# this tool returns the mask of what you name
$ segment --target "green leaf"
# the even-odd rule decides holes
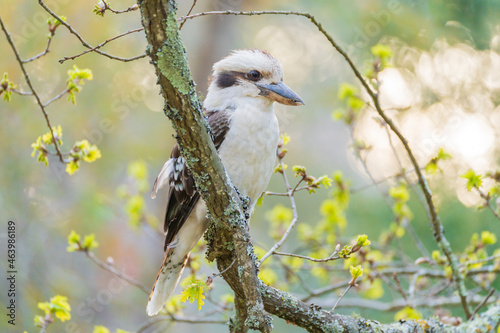
[[[399,186],[395,187],[391,187],[389,190],[389,194],[395,201],[400,202],[406,202],[409,200],[410,196],[409,192],[405,184],[400,182]]]
[[[94,326],[93,332],[91,333],[110,333],[109,329],[104,326],[96,326],[98,325]]]
[[[486,245],[491,245],[496,243],[497,241],[496,235],[488,231],[482,231],[481,234],[481,242]]]
[[[257,200],[256,205],[260,207],[261,207],[263,203],[263,197],[265,196],[261,195]]]
[[[82,243],[82,248],[85,250],[90,250],[94,249],[98,247],[98,243],[95,239],[95,234],[91,233],[93,234],[86,235]]]
[[[38,308],[44,311],[46,318],[48,315],[50,319],[52,315],[53,315],[62,322],[66,321],[71,319],[71,307],[67,301],[67,297],[59,295],[55,295],[57,296],[52,297],[49,302],[38,303]],[[40,319],[38,315],[35,319],[35,323],[37,326],[39,322],[40,324]],[[45,320],[46,319],[42,319],[42,325]]]
[[[278,280],[279,279],[277,274],[270,268],[267,267],[260,269],[258,276],[266,285],[270,285],[275,284]]]
[[[76,104],[75,93],[77,93],[82,89],[78,84],[83,85],[85,80],[89,80],[89,81],[93,79],[93,75],[91,69],[79,69],[75,64],[72,69],[68,70],[67,74],[68,74],[67,82],[68,96],[68,101],[72,101],[72,104]]]
[[[281,133],[280,140],[278,140],[282,143],[282,147],[283,146],[287,145],[290,141],[291,140],[290,136],[285,133],[283,133],[282,135]]]
[[[392,53],[391,49],[387,46],[382,44],[377,44],[371,48],[371,53],[375,56],[380,58],[381,59],[387,59],[391,57],[392,57]]]
[[[80,246],[80,242],[81,236],[78,234],[77,234],[73,229],[68,236],[68,244],[67,251],[70,252],[78,251],[81,249]]]
[[[198,279],[194,278],[189,278],[183,281],[182,285],[183,285],[184,289],[179,297],[182,302],[190,301],[190,304],[197,300],[198,306],[198,310],[202,310],[201,309],[204,303],[203,299],[205,299],[204,292],[208,287],[204,281]]]
[[[336,109],[338,110],[334,110],[331,115],[332,115],[333,120],[337,121],[342,120],[344,120],[346,113],[343,109]]]
[[[70,175],[72,175],[79,169],[80,163],[79,161],[71,160],[71,161],[67,163],[65,171]]]
[[[367,246],[371,244],[370,240],[368,240],[368,236],[366,234],[362,234],[357,236],[356,245],[359,246]]]
[[[438,166],[436,162],[433,160],[432,160],[425,166],[425,170],[427,174],[432,175],[436,173],[441,170]]]
[[[324,175],[317,179],[318,182],[326,188],[331,187],[332,185],[333,180],[329,177],[325,175]]]
[[[267,212],[266,211],[265,218],[272,223],[288,223],[292,220],[293,216],[293,210],[280,204],[274,206],[272,210],[271,210]]]
[[[302,177],[306,176],[306,168],[303,166],[298,165],[294,165],[292,168],[293,173],[294,171],[295,177],[301,176]]]
[[[131,177],[138,180],[147,179],[148,175],[147,167],[146,163],[142,160],[136,160],[138,161],[134,161],[129,164],[127,170],[127,174]]]
[[[359,266],[350,266],[350,271],[351,275],[354,280],[362,276],[363,274],[363,267],[362,269],[361,265],[357,265]]]
[[[181,314],[182,308],[183,310],[185,306],[181,302],[179,298],[177,297],[171,297],[167,300],[166,305],[166,309],[168,313],[173,314]]]
[[[461,177],[467,179],[466,187],[469,192],[473,189],[471,188],[477,188],[477,189],[482,186],[482,175],[479,175],[475,173],[472,169],[469,169],[465,174],[461,175]]]
[[[288,165],[287,164],[283,164],[283,168],[281,164],[280,164],[276,166],[274,170],[274,173],[283,173],[288,167]]]
[[[380,279],[376,279],[372,282],[368,284],[370,285],[368,288],[361,291],[361,295],[365,298],[370,299],[378,299],[384,296],[384,292],[385,294],[381,278]],[[365,286],[366,286],[364,282],[363,284]]]
[[[353,97],[358,94],[358,89],[354,86],[350,84],[346,83],[342,83],[339,89],[338,94],[338,98],[340,101],[344,101],[345,100],[349,97]]]
[[[399,311],[395,314],[394,319],[396,321],[405,320],[409,319],[418,320],[423,318],[422,314],[419,311],[408,306],[406,306],[406,307]]]
[[[446,152],[445,152],[443,148],[440,148],[437,156],[438,160],[448,160],[452,158],[452,156]]]
[[[347,99],[347,105],[352,109],[355,111],[357,111],[361,109],[364,106],[365,102],[359,98],[357,97],[351,97]]]

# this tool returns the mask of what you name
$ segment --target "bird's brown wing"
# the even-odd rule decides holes
[[[194,180],[183,157],[177,144],[173,148],[171,155],[171,159],[168,163],[172,163],[169,167],[167,178],[169,186],[166,214],[164,225],[164,231],[166,236],[164,250],[174,241],[175,237],[200,198],[200,196],[196,189]],[[208,121],[212,136],[216,149],[219,149],[229,129],[231,110],[225,110],[221,111],[205,111]],[[155,182],[155,189],[162,171]]]

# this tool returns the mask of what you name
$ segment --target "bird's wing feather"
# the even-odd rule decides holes
[[[167,202],[166,216],[164,224],[164,231],[166,236],[164,249],[167,249],[168,245],[174,241],[175,237],[187,218],[194,208],[200,197],[199,193],[197,192],[194,180],[183,157],[177,144],[172,149],[171,158],[165,164],[158,176],[153,187],[152,197],[154,197],[157,191],[166,184],[169,188]],[[208,121],[212,136],[216,149],[219,149],[229,129],[229,125],[232,111],[228,109],[220,111],[205,111]]]

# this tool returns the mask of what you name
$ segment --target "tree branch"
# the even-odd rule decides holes
[[[277,250],[281,247],[288,237],[295,225],[298,220],[298,215],[295,201],[294,194],[297,188],[301,181],[299,181],[295,187],[291,189],[291,187],[285,173],[285,170],[282,158],[279,158],[279,162],[281,167],[282,173],[286,188],[287,192],[287,196],[289,197],[291,206],[292,206],[293,216],[292,220],[289,225],[282,237],[259,261],[259,267],[270,255],[277,254],[276,250]]]
[[[63,157],[56,139],[54,132],[44,105],[41,100],[39,96],[35,90],[32,84],[29,76],[25,68],[24,63],[20,56],[18,51],[10,35],[5,26],[0,16],[0,24],[10,46],[14,53],[18,63],[24,75],[27,84],[30,89],[33,96],[35,97],[36,101],[40,108],[44,116],[47,125],[52,136],[52,140],[59,158],[60,162],[65,163],[65,161]]]
[[[104,5],[104,11],[106,10],[110,10],[112,13],[117,14],[121,14],[126,13],[131,11],[135,11],[139,9],[137,5],[138,4],[135,4],[123,10],[116,10],[112,9],[109,5],[105,0],[101,0],[101,1]]]
[[[157,324],[164,322],[176,322],[180,323],[199,324],[226,324],[225,320],[210,319],[200,318],[189,318],[178,316],[173,315],[160,315],[149,319],[137,329],[136,333],[140,333],[149,332],[149,328]]]
[[[23,63],[28,63],[37,59],[45,55],[49,52],[50,45],[52,40],[52,38],[54,35],[54,33],[52,31],[48,38],[47,43],[45,50],[29,59],[22,60]]]
[[[92,48],[80,53],[73,56],[66,56],[62,59],[59,60],[59,63],[63,63],[68,60],[73,60],[78,57],[90,52],[95,51],[110,42],[114,40],[132,33],[138,32],[144,30],[144,28],[137,28],[139,29],[134,29],[118,35],[108,39],[107,40]],[[134,57],[137,59],[144,57],[146,57],[146,53],[138,56]]]
[[[500,219],[500,215],[498,211],[494,208],[490,201],[491,198],[490,198],[488,194],[484,193],[479,187],[474,187],[477,191],[481,197],[485,202],[485,204],[488,208],[499,221]]]
[[[91,252],[87,250],[83,251],[87,257],[101,268],[110,272],[121,279],[122,279],[135,286],[140,289],[148,295],[150,294],[150,290],[144,286],[139,282],[126,275],[120,271],[115,268],[115,267],[104,262],[99,259]]]
[[[63,25],[74,35],[75,35],[82,45],[90,49],[94,49],[94,52],[109,58],[115,60],[126,62],[132,61],[147,56],[144,54],[129,58],[124,58],[115,56],[99,50],[93,47],[83,39],[79,33],[70,25],[56,14],[49,8],[45,4],[42,0],[38,0],[40,6]]]

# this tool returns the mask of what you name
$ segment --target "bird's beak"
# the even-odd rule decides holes
[[[304,105],[303,101],[295,92],[282,82],[277,83],[265,84],[256,84],[261,91],[260,95],[265,96],[270,99],[282,104],[289,105],[299,106],[300,105]]]

